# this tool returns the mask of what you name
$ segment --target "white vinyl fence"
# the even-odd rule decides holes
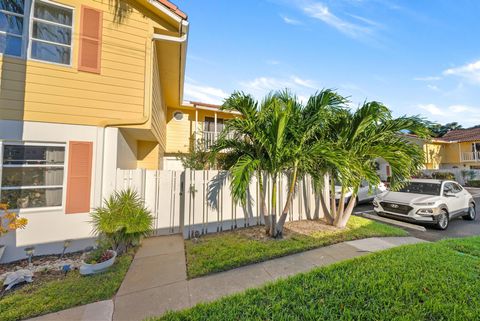
[[[230,178],[227,171],[195,171],[191,170],[179,171],[155,170],[119,170],[117,171],[116,190],[130,188],[135,189],[145,201],[146,205],[155,217],[155,231],[157,235],[183,233],[185,238],[194,237],[204,234],[263,224],[263,218],[260,214],[259,189],[257,179],[253,180],[248,191],[248,198],[244,205],[239,202],[234,202],[230,193]],[[290,207],[287,221],[291,221],[323,216],[319,198],[315,196],[310,177],[306,177],[299,181]],[[278,181],[277,210],[277,216],[282,211],[287,195],[288,180],[286,176],[282,176]],[[265,178],[267,210],[270,214],[271,182]],[[328,198],[328,179],[326,179],[324,192],[324,196]]]
[[[432,176],[432,174],[436,172],[447,173],[451,173],[455,175],[455,180],[462,185],[465,185],[468,181],[469,180],[479,180],[480,178],[480,170],[472,169],[465,169],[454,168],[450,169],[438,169],[426,170],[422,170],[423,173],[428,176]]]

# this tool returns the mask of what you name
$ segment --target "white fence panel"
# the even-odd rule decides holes
[[[183,233],[185,237],[193,237],[204,234],[263,224],[264,220],[261,214],[260,193],[258,180],[254,177],[248,190],[248,196],[246,202],[234,202],[230,192],[230,177],[228,171],[194,171],[142,170],[117,170],[116,190],[130,188],[135,189],[144,200],[147,207],[155,218],[154,227],[156,235]],[[291,203],[288,209],[287,221],[310,219],[317,217],[322,218],[323,214],[318,197],[316,198],[311,177],[303,177],[298,183]],[[285,205],[289,188],[287,175],[282,175],[278,178],[276,214],[278,219]],[[264,176],[265,196],[267,212],[271,213],[272,180]],[[328,178],[325,181],[327,188],[324,192],[324,197],[328,198]]]
[[[480,170],[472,169],[465,169],[454,168],[450,169],[440,169],[422,170],[422,172],[426,175],[430,176],[434,173],[436,172],[449,173],[453,173],[455,176],[455,180],[461,184],[461,185],[465,185],[468,181],[469,180],[479,180],[480,178]]]
[[[116,190],[120,190],[130,188],[137,191],[144,201],[146,206],[151,212],[154,217],[154,231],[156,235],[162,235],[176,233],[180,233],[183,225],[182,217],[183,195],[182,188],[183,190],[183,171],[163,171],[138,169],[134,170],[121,170],[117,170],[116,186]]]
[[[122,170],[118,169],[116,179],[116,190],[122,190],[130,188],[136,191],[143,199],[145,196],[145,177],[146,173],[145,170],[140,169],[130,170]]]

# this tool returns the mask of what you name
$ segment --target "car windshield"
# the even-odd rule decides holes
[[[422,194],[431,195],[436,195],[434,196],[440,195],[441,185],[442,184],[434,183],[415,182],[411,182],[406,185],[406,186],[399,190],[399,192],[408,193]]]

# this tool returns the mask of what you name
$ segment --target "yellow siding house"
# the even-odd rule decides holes
[[[92,235],[88,212],[101,205],[102,199],[114,190],[116,169],[162,169],[168,146],[167,123],[171,123],[172,111],[190,109],[182,105],[184,75],[189,24],[186,15],[168,0],[10,0],[0,2],[0,13],[4,18],[0,28],[0,200],[29,220],[28,227],[0,239],[0,245],[8,245],[1,262],[25,257],[23,248],[34,244],[36,253],[43,254],[61,251],[64,240],[75,239],[73,251],[82,249]]]

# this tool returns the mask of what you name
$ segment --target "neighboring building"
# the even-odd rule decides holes
[[[468,129],[454,130],[449,132],[442,137],[434,139],[424,144],[424,149],[426,156],[426,169],[480,169],[480,128]]]
[[[480,169],[480,128],[454,130],[449,132],[440,138],[426,139],[422,139],[414,135],[406,135],[411,142],[417,144],[423,149],[425,157],[424,169],[429,170],[456,169],[462,170],[465,169]],[[381,179],[385,181],[390,174],[390,168],[387,162],[380,159],[377,162],[378,173]]]
[[[14,0],[0,2],[0,13],[5,21],[0,26],[0,202],[6,202],[29,220],[27,228],[8,235],[0,240],[7,248],[2,261],[24,258],[23,247],[35,245],[37,255],[62,251],[64,240],[75,239],[72,249],[80,249],[85,245],[79,240],[92,238],[88,212],[102,204],[102,199],[114,190],[116,168],[131,169],[142,168],[161,169],[167,148],[170,153],[177,149],[167,141],[167,126],[171,127],[172,111],[188,108],[182,106],[188,27],[187,16],[167,0],[83,0]]]
[[[168,107],[167,112],[167,134],[165,155],[164,162],[164,169],[171,170],[178,170],[183,169],[182,165],[177,156],[181,153],[188,153],[196,142],[203,144],[206,150],[216,141],[228,120],[238,115],[238,112],[229,112],[219,110],[220,106],[216,105],[197,102],[190,102],[190,104],[185,104],[177,108]]]

